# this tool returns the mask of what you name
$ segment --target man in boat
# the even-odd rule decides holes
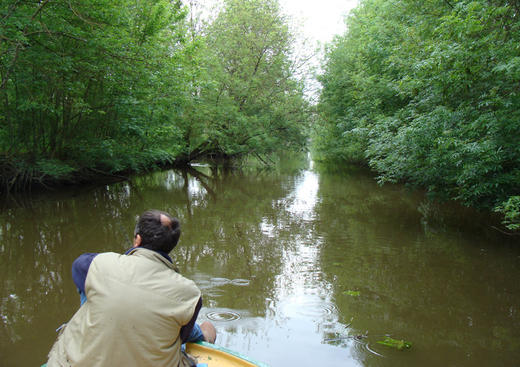
[[[114,253],[83,254],[73,263],[73,278],[80,293],[82,305],[62,330],[50,352],[47,367],[66,366],[110,367],[117,366],[134,367],[153,366],[183,367],[193,365],[181,350],[181,343],[203,340],[213,343],[217,334],[210,321],[197,326],[196,321],[202,303],[201,292],[193,281],[186,279],[177,272],[168,254],[177,245],[180,235],[180,225],[178,220],[167,213],[155,210],[149,210],[141,215],[135,229],[133,247],[123,255]]]

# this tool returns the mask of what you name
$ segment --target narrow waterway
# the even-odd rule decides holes
[[[203,292],[204,305],[199,318],[212,320],[218,329],[217,343],[272,366],[516,366],[520,358],[520,236],[505,236],[493,228],[493,218],[452,204],[430,204],[423,194],[397,185],[380,186],[364,171],[316,167],[308,158],[283,160],[274,170],[249,169],[228,170],[199,165],[188,171],[164,171],[134,178],[128,182],[35,195],[4,203],[0,216],[0,365],[4,367],[40,366],[46,359],[46,355],[56,337],[55,329],[70,318],[80,304],[69,270],[74,259],[83,252],[122,251],[129,247],[135,220],[147,208],[166,210],[181,219],[183,232],[179,246],[172,253],[182,273],[196,282]],[[377,343],[388,337],[413,343],[409,350],[398,350]]]

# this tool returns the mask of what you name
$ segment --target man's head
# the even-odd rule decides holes
[[[156,210],[148,210],[140,216],[136,225],[134,233],[134,247],[138,246],[152,250],[168,253],[177,245],[180,235],[180,224],[178,220],[172,217],[167,213]]]

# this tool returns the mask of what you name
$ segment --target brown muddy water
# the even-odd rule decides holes
[[[304,159],[283,161],[274,169],[222,170],[200,165],[189,171],[165,171],[138,177],[122,183],[28,196],[4,204],[0,216],[0,366],[40,366],[56,337],[55,329],[70,318],[80,304],[71,276],[71,263],[82,252],[123,251],[129,247],[136,217],[149,207],[168,211],[181,219],[183,232],[179,246],[172,253],[182,273],[196,282],[203,292],[204,304],[199,319],[213,321],[218,331],[217,343],[275,367],[300,366],[518,366],[520,359],[520,237],[503,235],[491,226],[496,224],[490,216],[449,204],[437,205],[428,202],[423,194],[395,185],[379,187],[368,174],[354,170],[329,170]],[[387,336],[412,343],[411,349],[401,351],[378,343]]]

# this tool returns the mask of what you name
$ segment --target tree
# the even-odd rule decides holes
[[[179,1],[172,2],[165,0],[114,1],[98,0],[72,0],[68,1],[15,2],[3,1],[0,6],[2,15],[0,49],[1,101],[0,145],[2,180],[12,182],[41,179],[50,176],[59,178],[86,168],[111,172],[139,168],[168,157],[167,152],[172,150],[170,141],[175,134],[173,122],[177,114],[177,106],[182,102],[178,86],[183,84],[184,75],[178,72],[183,63],[185,49],[183,22],[186,13]]]
[[[459,200],[466,204],[490,208],[496,207],[498,211],[510,210],[517,201],[511,199],[520,193],[520,149],[515,138],[520,132],[518,68],[520,32],[517,5],[505,2],[491,2],[486,0],[449,2],[437,0],[420,3],[414,0],[407,0],[396,3],[385,0],[367,0],[349,17],[347,34],[337,38],[328,50],[325,71],[321,78],[323,89],[320,102],[321,124],[317,132],[319,148],[324,156],[364,161],[379,173],[379,181],[405,182],[424,187],[434,196]]]
[[[27,2],[0,0],[0,187],[5,190],[39,182],[44,183],[54,179],[72,181],[89,179],[92,175],[107,174],[145,169],[168,163],[186,163],[209,155],[229,158],[251,154],[260,155],[283,149],[300,149],[306,145],[307,103],[303,97],[303,83],[295,77],[291,48],[292,36],[275,0],[229,0],[209,25],[198,23],[179,0],[78,0]]]
[[[301,148],[306,144],[307,104],[303,96],[303,83],[295,79],[291,61],[292,52],[291,45],[293,40],[288,28],[287,19],[281,14],[277,0],[228,0],[216,17],[203,31],[201,49],[204,68],[202,82],[197,85],[196,104],[191,110],[188,122],[189,130],[187,160],[206,154],[228,158],[249,154],[259,155],[282,149]]]

